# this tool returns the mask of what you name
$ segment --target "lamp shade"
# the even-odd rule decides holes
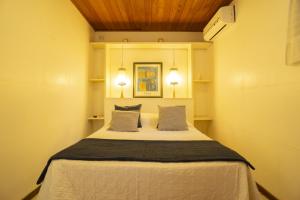
[[[178,69],[176,68],[171,68],[169,74],[168,74],[166,79],[167,83],[167,84],[171,85],[175,85],[180,84],[181,80],[181,78],[178,72]]]
[[[127,76],[126,75],[126,69],[122,67],[118,69],[118,74],[115,81],[116,85],[123,87],[124,86],[129,85],[129,80]]]

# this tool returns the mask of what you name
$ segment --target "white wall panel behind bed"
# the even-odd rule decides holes
[[[92,42],[91,47],[90,78],[103,80],[96,83],[92,81],[91,86],[94,94],[90,95],[90,113],[90,118],[93,116],[104,116],[105,122],[109,122],[111,118],[111,111],[115,104],[126,105],[143,104],[142,112],[149,112],[153,113],[158,111],[157,105],[186,105],[187,109],[187,120],[194,125],[193,118],[197,121],[197,128],[206,134],[208,131],[208,127],[212,118],[211,107],[212,98],[211,94],[212,72],[212,48],[210,43],[198,42],[197,43],[189,42],[160,43],[154,42],[138,42],[118,43],[110,42],[106,43]],[[161,62],[163,65],[162,82],[163,94],[162,98],[133,98],[133,66],[134,62]],[[174,51],[174,61],[182,80],[176,87],[176,99],[171,98],[173,95],[173,87],[167,83],[166,78],[170,72],[170,68],[173,67],[173,49]],[[124,98],[120,99],[121,89],[116,83],[116,78],[118,74],[118,69],[122,63],[122,49],[123,49],[125,73],[130,82],[124,88]],[[101,127],[103,123],[96,120],[91,120],[92,125],[98,125],[91,128],[91,133]]]
[[[142,104],[142,107],[141,112],[152,113],[158,113],[158,105],[164,106],[185,105],[186,107],[187,120],[191,123],[193,123],[193,115],[194,117],[193,108],[193,99],[191,98],[177,98],[173,99],[167,98],[122,98],[124,99],[116,98],[106,98],[104,103],[105,111],[104,115],[105,121],[105,123],[110,122],[111,118],[111,111],[114,110],[114,105],[131,105]]]
[[[169,43],[165,44],[155,43],[114,43],[112,44],[106,44],[106,97],[115,98],[120,97],[121,89],[115,82],[120,67],[122,63],[122,49],[123,47],[124,65],[126,69],[126,75],[129,79],[130,83],[124,87],[124,97],[129,98],[133,98],[133,64],[136,62],[158,62],[162,63],[162,78],[163,98],[172,98],[173,86],[166,84],[166,78],[173,66],[173,60],[174,58],[174,63],[182,79],[180,84],[176,85],[176,98],[192,98],[192,80],[191,54],[191,43]]]

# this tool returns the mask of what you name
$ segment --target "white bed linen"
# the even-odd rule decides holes
[[[139,129],[139,132],[120,132],[112,131],[108,130],[110,124],[106,124],[104,127],[87,137],[90,138],[110,139],[127,140],[211,140],[209,137],[204,134],[200,132],[195,128],[192,125],[188,124],[189,128],[189,130],[183,131],[159,131],[158,129],[151,127],[144,127]]]
[[[39,200],[255,200],[259,199],[258,191],[249,169],[244,163],[238,162],[207,162],[173,163],[141,162],[113,161],[84,161],[62,160],[55,160],[50,165],[46,176],[38,196]],[[211,139],[190,126],[190,131],[168,132],[165,131],[161,132],[153,128],[143,128],[140,132],[130,133],[124,132],[120,133],[108,131],[106,126],[88,137],[89,138],[116,139],[145,140],[209,140]]]

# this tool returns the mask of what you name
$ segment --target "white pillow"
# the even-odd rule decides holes
[[[145,128],[155,128],[155,129],[157,128],[158,120],[158,114],[156,113],[141,113],[141,119],[142,127]]]

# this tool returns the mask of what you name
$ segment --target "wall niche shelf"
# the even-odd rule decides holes
[[[105,79],[94,78],[90,78],[92,79],[89,79],[89,83],[90,82],[94,83],[105,82]]]
[[[101,128],[104,124],[104,108],[105,86],[106,82],[105,77],[105,68],[106,64],[105,53],[105,43],[95,43],[91,42],[90,45],[90,57],[88,73],[88,101],[88,113],[87,117],[89,129],[88,133],[92,133]]]
[[[96,120],[104,120],[104,117],[103,116],[100,116],[96,117],[90,117],[87,119],[91,121]]]
[[[211,86],[213,74],[213,49],[208,47],[209,48],[204,48],[200,45],[193,45],[192,54],[193,76],[192,85],[193,83],[193,96],[194,104],[193,102],[194,109],[193,118],[194,126],[204,134],[209,134],[211,123],[213,121],[212,114],[213,116],[212,105],[212,95],[213,91]]]

